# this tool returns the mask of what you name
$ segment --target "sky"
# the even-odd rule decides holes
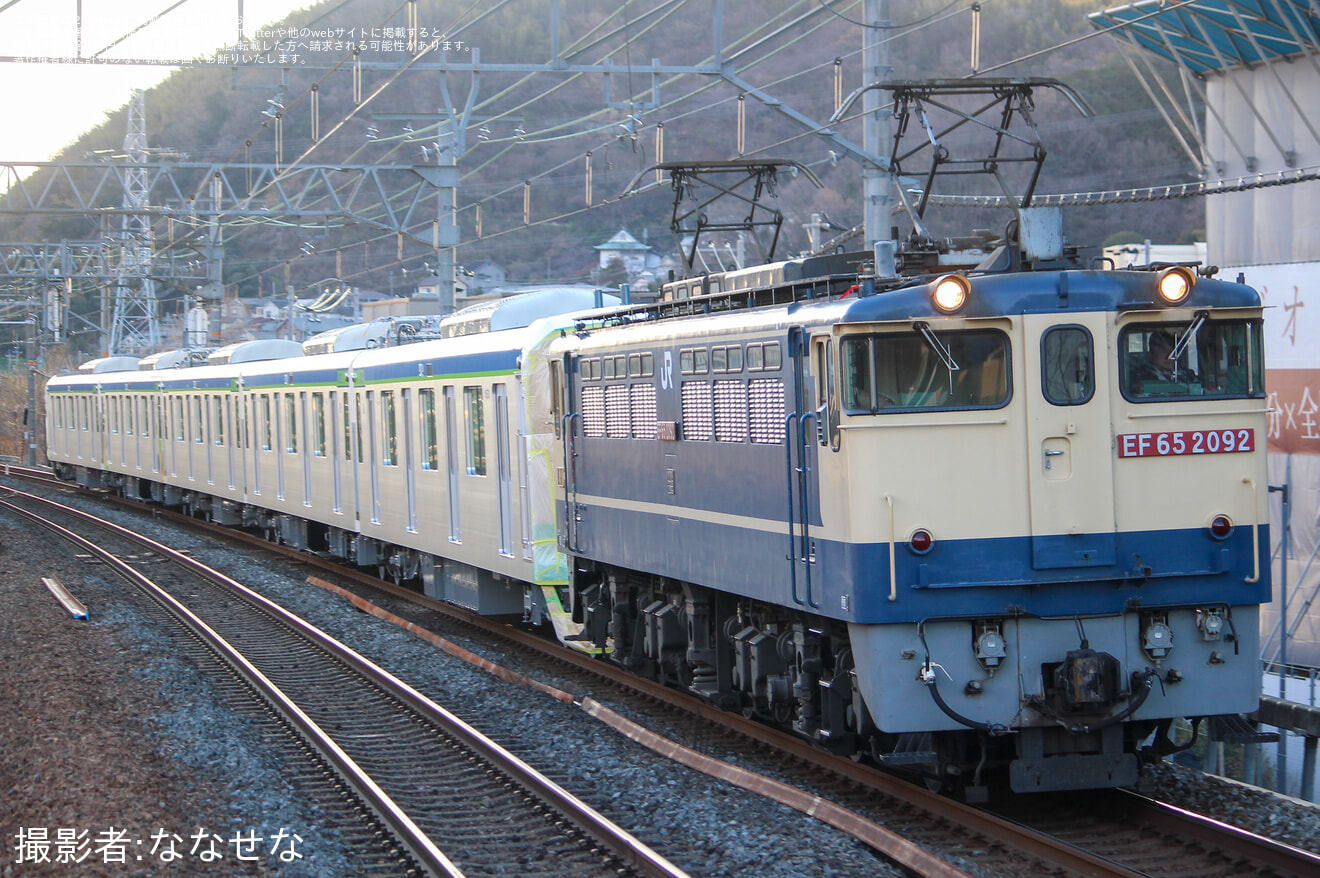
[[[312,5],[315,0],[80,0],[0,0],[0,58],[78,57],[78,7],[82,9],[81,56],[87,58],[106,48],[102,58],[177,59],[213,54],[220,46],[235,44],[239,33],[238,10],[243,7],[245,36],[253,38],[260,27],[283,19],[289,12]],[[11,124],[0,126],[0,162],[46,161],[84,132],[103,122],[106,113],[127,104],[133,88],[150,88],[176,69],[162,66],[125,66],[98,64],[60,64],[42,60],[31,64],[0,61],[0,94],[5,95],[5,113]],[[132,33],[128,38],[109,49],[111,44]]]

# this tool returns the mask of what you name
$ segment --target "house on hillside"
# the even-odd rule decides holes
[[[666,268],[674,261],[663,256],[648,244],[638,240],[624,228],[606,242],[593,246],[598,254],[597,271],[603,270],[616,260],[624,267],[630,284],[639,289],[646,289],[658,280],[662,280],[667,273]]]

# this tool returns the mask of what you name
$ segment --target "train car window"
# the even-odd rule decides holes
[[[398,466],[398,441],[396,419],[396,405],[393,391],[381,391],[382,418],[384,433],[384,452],[382,463],[386,466]]]
[[[142,407],[140,421],[141,419],[141,435],[144,437],[150,437],[151,433],[150,418],[148,409],[149,403],[147,398],[143,397],[139,401]]]
[[[215,425],[214,434],[214,445],[224,445],[225,439],[225,424],[222,398],[216,395],[213,399],[213,416]]]
[[[1203,399],[1257,398],[1265,396],[1261,320],[1203,320],[1199,319],[1186,323],[1139,324],[1124,328],[1119,337],[1120,383],[1124,397],[1133,402]]]
[[[835,366],[832,339],[817,339],[815,343],[817,387],[817,400],[822,401],[825,412],[821,425],[825,429],[820,429],[820,445],[828,443],[832,450],[837,451],[841,446],[840,414],[841,410],[839,396],[835,379]]]
[[[363,438],[364,426],[362,400],[362,395],[360,392],[355,395],[355,409],[356,419],[355,423],[356,449],[356,462],[360,464],[364,462],[363,445]]]
[[[708,282],[708,292],[711,294],[718,294],[721,290],[721,284],[719,279],[715,278],[711,278]]]
[[[703,349],[687,349],[680,352],[680,373],[685,375],[706,374],[708,365],[707,351]]]
[[[843,407],[851,413],[883,413],[937,409],[998,408],[1009,402],[1009,339],[1003,332],[993,330],[940,333],[938,337],[959,368],[953,371],[924,336],[916,332],[858,336],[843,339],[841,343],[841,365],[843,377]]]
[[[422,437],[423,455],[421,465],[423,470],[434,471],[438,469],[438,445],[435,394],[433,389],[422,389],[419,393],[419,401]]]
[[[717,373],[722,373],[728,370],[728,359],[726,347],[718,346],[711,349],[710,354],[710,359],[711,371]]]
[[[1093,396],[1095,389],[1094,360],[1094,348],[1091,333],[1086,328],[1078,326],[1055,326],[1046,331],[1041,340],[1042,374],[1042,393],[1051,404],[1062,406],[1086,404]]]
[[[551,414],[552,427],[555,438],[561,438],[565,406],[565,395],[564,366],[561,360],[551,360],[550,364],[551,384]],[[590,361],[580,361],[580,366]]]
[[[350,394],[345,392],[342,397],[342,410],[343,454],[344,460],[348,461],[352,461],[352,430],[350,406]]]
[[[272,432],[273,428],[271,414],[271,403],[269,394],[260,394],[260,417],[263,434],[263,438],[261,450],[266,451],[271,451],[273,447],[272,438]]]
[[[769,342],[764,345],[764,368],[767,370],[777,370],[781,368],[782,364],[782,357],[779,342]]]
[[[112,435],[119,433],[118,404],[118,398],[112,397],[108,399],[109,417],[109,431]]]
[[[615,362],[613,357],[604,357],[604,378],[608,379],[616,377],[615,368]]]
[[[326,457],[327,438],[325,407],[325,399],[323,393],[312,393],[313,446],[313,454],[317,457]]]
[[[204,422],[203,424],[205,406],[203,399],[200,395],[193,396],[194,410],[194,443],[201,444],[205,442]]]
[[[298,448],[297,414],[294,394],[288,392],[285,396],[285,417],[287,441],[285,450],[290,454],[297,454]]]
[[[741,372],[743,367],[743,350],[741,345],[734,345],[727,348],[727,370],[730,372]]]
[[[753,343],[746,346],[746,367],[748,371],[758,371],[762,370],[764,366],[762,345]]]
[[[482,387],[464,387],[464,414],[467,427],[467,471],[469,475],[486,476],[486,457]]]
[[[629,355],[628,362],[629,377],[653,377],[654,373],[654,361],[652,353],[642,353]]]

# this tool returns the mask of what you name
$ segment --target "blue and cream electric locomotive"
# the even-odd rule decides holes
[[[225,357],[191,368],[82,373],[47,385],[50,462],[62,473],[267,529],[288,541],[421,579],[428,593],[487,612],[550,620],[561,639],[721,705],[782,723],[838,752],[861,753],[975,790],[1005,774],[1013,790],[1033,791],[1130,785],[1138,780],[1142,753],[1167,753],[1175,718],[1232,717],[1258,706],[1258,605],[1269,598],[1261,303],[1255,291],[1178,266],[1087,271],[1063,259],[1026,265],[1020,243],[1006,240],[967,271],[878,272],[871,252],[806,259],[670,283],[657,304],[593,310],[576,303],[498,331],[399,334],[416,342],[344,352]]]

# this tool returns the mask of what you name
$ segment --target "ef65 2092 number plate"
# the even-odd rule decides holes
[[[1255,433],[1253,428],[1207,430],[1121,434],[1117,436],[1118,452],[1120,458],[1211,454],[1255,451]]]

